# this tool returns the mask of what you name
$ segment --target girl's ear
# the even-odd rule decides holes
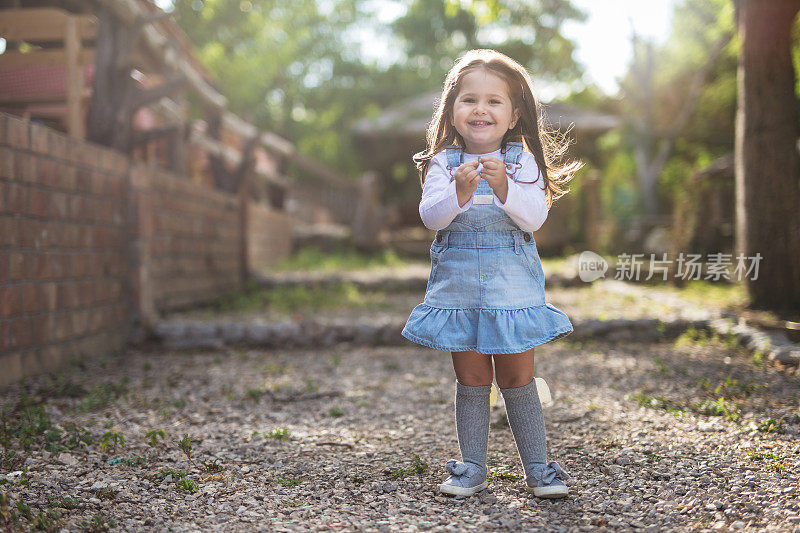
[[[514,128],[520,116],[520,112],[518,108],[514,108],[513,114],[513,118],[509,127],[509,130]]]

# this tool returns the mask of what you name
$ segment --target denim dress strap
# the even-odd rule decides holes
[[[507,173],[513,179],[519,169],[522,165],[519,161],[523,150],[523,146],[521,142],[512,142],[507,143],[504,156],[504,161]]]
[[[457,145],[450,145],[446,147],[447,164],[447,168],[449,171],[451,176],[453,175],[455,170],[462,164],[463,160],[463,151],[461,147]]]

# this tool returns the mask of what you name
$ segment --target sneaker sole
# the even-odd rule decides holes
[[[545,498],[557,498],[564,497],[568,495],[568,488],[565,486],[556,486],[532,487],[526,486],[525,489],[528,492],[534,493],[535,496]]]
[[[488,487],[488,481],[484,481],[483,483],[474,487],[460,487],[446,484],[442,484],[438,487],[442,493],[459,496],[470,496],[474,494],[483,490]]]

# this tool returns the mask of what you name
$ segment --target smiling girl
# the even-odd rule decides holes
[[[544,276],[533,234],[545,221],[553,201],[565,193],[561,188],[583,164],[579,162],[558,163],[567,146],[543,127],[539,106],[533,96],[530,77],[523,66],[499,52],[483,49],[466,52],[446,76],[442,95],[427,133],[427,150],[414,155],[423,188],[419,211],[425,227],[438,231],[430,249],[431,271],[424,299],[412,312],[402,332],[407,339],[429,347],[450,352],[456,376],[455,407],[456,428],[462,461],[451,459],[445,464],[450,476],[439,486],[443,493],[468,496],[487,487],[487,456],[491,383],[495,378],[504,398],[507,415],[525,473],[526,489],[540,497],[566,497],[568,475],[554,460],[547,464],[545,432],[540,396],[545,394],[546,384],[539,389],[534,378],[534,347],[563,337],[574,331],[568,316],[545,301]]]

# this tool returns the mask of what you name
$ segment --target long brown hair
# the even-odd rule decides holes
[[[532,153],[543,176],[548,209],[556,199],[570,191],[562,188],[584,164],[579,161],[563,161],[570,142],[566,132],[562,133],[548,128],[545,123],[540,105],[533,95],[531,78],[525,68],[506,55],[492,49],[475,49],[467,52],[460,57],[445,78],[442,94],[426,133],[427,149],[414,155],[413,160],[420,173],[420,182],[422,186],[430,163],[434,155],[453,143],[463,147],[467,146],[462,137],[451,123],[454,102],[460,91],[462,81],[465,75],[477,69],[486,69],[504,79],[507,83],[512,104],[521,114],[514,128],[507,131],[500,143],[504,150],[508,141],[523,142],[524,149]]]

